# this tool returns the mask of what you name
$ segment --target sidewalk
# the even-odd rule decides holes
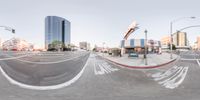
[[[173,54],[173,59],[170,59],[170,54],[168,53],[163,53],[159,55],[157,54],[148,54],[147,57],[147,65],[145,65],[145,58],[144,60],[143,55],[139,55],[139,57],[133,58],[134,57],[130,58],[129,58],[127,54],[126,54],[121,57],[117,57],[106,54],[100,53],[98,53],[98,55],[112,62],[125,67],[134,68],[142,69],[153,68],[161,67],[162,66],[170,63],[174,61],[178,58],[178,55]]]

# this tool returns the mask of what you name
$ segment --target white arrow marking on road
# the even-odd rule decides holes
[[[102,75],[108,73],[106,74],[116,71],[120,70],[116,68],[112,68],[108,63],[104,62],[103,63],[99,63],[99,64],[94,63],[94,71],[95,75]],[[96,69],[99,68],[99,70]]]
[[[111,67],[108,63],[103,63],[102,66],[103,64],[104,68],[111,72],[114,71],[118,71],[119,69]]]

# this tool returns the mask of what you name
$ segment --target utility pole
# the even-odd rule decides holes
[[[103,42],[103,56],[104,58],[105,49],[104,44],[105,46],[105,42]]]
[[[144,54],[145,61],[145,65],[148,65],[147,60],[147,30],[144,31],[145,35],[145,56]]]
[[[173,54],[172,56],[173,49],[172,51],[173,43],[173,39],[172,41],[173,35],[173,23],[184,19],[189,19],[187,18],[191,19],[195,19],[197,17],[191,16],[193,17],[182,17],[174,20],[170,22],[170,59],[173,59]]]
[[[173,30],[172,32],[173,28],[172,30],[173,25],[172,27],[173,23],[171,21],[170,26],[170,59],[173,59],[172,51],[174,50],[172,50],[173,44],[172,46],[173,42],[172,40],[173,36]]]

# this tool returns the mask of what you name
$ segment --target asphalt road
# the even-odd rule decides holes
[[[0,86],[1,90],[0,91],[0,96],[2,100],[199,100],[200,96],[200,84],[199,86],[200,80],[200,66],[198,63],[199,52],[190,51],[186,52],[181,52],[180,57],[177,61],[165,66],[159,68],[153,69],[141,69],[143,70],[129,69],[125,68],[106,61],[102,58],[93,53],[91,53],[87,61],[85,70],[80,78],[74,83],[66,87],[60,89],[52,90],[47,90],[43,91],[26,89],[12,84],[8,82],[4,76],[0,75],[0,81],[1,79]],[[0,61],[6,63],[13,63],[13,61],[9,62],[9,60],[5,61]],[[19,61],[14,62],[19,64]],[[10,66],[16,66],[15,65],[7,65]],[[190,55],[196,55],[194,57]]]
[[[89,55],[87,52],[78,52],[77,54],[69,55],[67,51],[66,53],[60,53],[60,55],[57,53],[33,53],[34,55],[26,53],[25,52],[23,55],[13,56],[10,55],[14,55],[9,53],[6,56],[4,52],[4,58],[20,57],[22,58],[17,59],[5,60],[1,61],[0,65],[5,72],[9,76],[13,79],[17,81],[28,85],[39,86],[47,86],[60,84],[65,82],[73,78],[74,77],[81,71],[87,60]],[[58,58],[62,58],[62,60],[60,59]]]

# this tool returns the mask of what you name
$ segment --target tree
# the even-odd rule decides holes
[[[93,48],[93,51],[96,51],[96,48]]]
[[[65,43],[60,42],[62,41],[55,40],[51,43],[51,47],[57,49],[55,50],[59,50],[63,48],[64,44]]]
[[[176,50],[176,47],[173,43],[172,46],[172,50]],[[168,48],[171,49],[171,45],[169,44],[168,43]]]
[[[64,47],[63,51],[71,51],[75,50],[75,47],[77,47],[73,44],[68,44],[65,46]]]

